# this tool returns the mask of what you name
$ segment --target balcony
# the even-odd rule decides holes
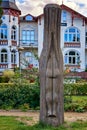
[[[0,45],[8,45],[8,40],[0,40]]]
[[[67,46],[68,48],[72,47],[77,48],[81,47],[80,43],[76,43],[75,41],[75,43],[73,42],[69,43],[71,42],[65,42],[64,45],[65,49]]]
[[[4,69],[8,68],[8,64],[6,64],[2,63],[2,65],[0,62],[0,69]]]
[[[17,41],[12,40],[11,42],[12,46],[17,46]]]
[[[30,40],[32,41],[28,40],[20,40],[20,45],[23,47],[33,47],[37,48],[38,46],[38,40]]]

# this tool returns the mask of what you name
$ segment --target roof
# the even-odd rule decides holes
[[[76,15],[76,17],[80,17],[85,19],[87,22],[87,17],[86,17],[78,12],[63,4],[59,6],[62,8],[60,9],[65,10],[73,14],[74,18]],[[37,18],[40,18],[44,16],[44,14],[40,14],[42,15],[37,16]]]
[[[6,1],[2,1],[1,6],[3,9],[12,9],[18,11],[21,15],[21,12],[16,5],[17,4],[15,4],[12,2]]]
[[[62,11],[63,10],[65,10],[71,13],[73,13],[74,16],[82,17],[83,18],[87,18],[87,17],[86,17],[78,12],[63,4],[61,6]]]

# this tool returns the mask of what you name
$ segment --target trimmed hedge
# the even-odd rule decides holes
[[[0,109],[14,109],[23,108],[21,109],[30,108],[35,109],[39,108],[40,104],[39,101],[40,103],[40,87],[38,87],[38,84],[22,84],[24,83],[20,84],[6,83],[0,83]],[[86,96],[87,94],[87,85],[86,83],[82,84],[83,83],[77,84],[78,83],[74,84],[64,84],[64,103],[65,111],[87,111],[87,103],[83,102],[73,102],[72,99],[72,95],[76,95],[76,96],[78,95],[83,96],[81,95]]]
[[[3,108],[4,109],[8,107],[8,108],[10,107],[15,108],[19,108],[23,105],[27,104],[30,108],[34,108],[34,109],[39,106],[40,96],[39,98],[40,93],[40,89],[37,85],[33,84],[35,85],[29,84],[30,85],[26,84],[17,84],[19,85],[15,84],[8,84],[4,83],[6,84],[0,84],[0,108]]]
[[[64,84],[64,110],[66,111],[79,112],[83,112],[87,111],[87,100],[82,100],[80,101],[81,100],[75,101],[72,99],[73,94],[75,96],[80,96],[80,98],[83,96],[87,96],[87,83],[75,83],[73,84]]]
[[[82,95],[80,96],[85,95],[83,96],[87,95],[87,83],[76,83],[72,84],[64,84],[64,94],[67,95]]]

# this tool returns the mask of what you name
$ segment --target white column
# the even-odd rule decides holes
[[[19,66],[19,52],[16,52],[16,62],[18,68]]]
[[[9,48],[8,53],[8,68],[11,69],[12,68],[11,63],[11,53]]]

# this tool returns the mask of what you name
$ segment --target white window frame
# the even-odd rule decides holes
[[[64,42],[68,42],[71,43],[69,42],[78,43],[80,42],[80,32],[78,28],[74,27],[69,27],[71,28],[66,29],[64,35]]]
[[[16,64],[16,50],[14,53],[12,50],[11,55],[11,63]]]
[[[86,29],[85,36],[85,43],[87,46],[87,31]]]
[[[35,41],[35,30],[22,30],[22,42],[27,44],[28,43],[34,43]],[[32,33],[33,31],[33,35]]]
[[[67,22],[67,13],[64,9],[62,12],[62,22],[65,23]]]
[[[13,25],[11,29],[11,40],[12,40],[16,41],[17,35],[17,31],[16,26]]]
[[[7,40],[8,37],[7,32],[7,25],[6,24],[2,24],[0,27],[0,39],[3,40]],[[5,34],[7,35],[4,35]]]
[[[1,61],[0,62],[3,63],[7,63],[8,61],[8,57],[7,50],[6,49],[2,49],[1,52],[0,59]]]
[[[67,52],[66,51],[64,58],[64,64],[67,65],[79,65],[80,61],[80,55],[77,51],[71,50]],[[70,55],[70,52],[74,52],[76,54],[74,55]],[[71,59],[71,63],[70,61]]]

